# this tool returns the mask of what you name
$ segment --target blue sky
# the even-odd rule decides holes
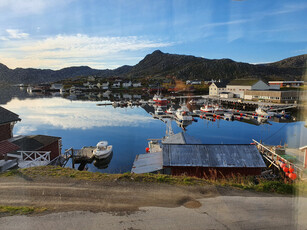
[[[0,62],[11,68],[22,67],[46,68],[57,69],[70,66],[88,65],[93,68],[103,69],[108,68],[112,69],[125,64],[132,65],[136,64],[147,54],[157,49],[167,53],[186,54],[213,59],[226,58],[249,63],[260,63],[273,62],[289,57],[307,53],[307,0],[246,0],[242,1],[228,0],[145,0],[34,0],[29,1],[19,0],[0,0]]]

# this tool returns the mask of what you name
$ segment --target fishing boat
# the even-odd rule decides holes
[[[182,106],[178,109],[177,110],[175,114],[178,119],[178,120],[183,121],[192,121],[193,119],[193,118],[190,113],[190,112],[186,106]]]
[[[111,146],[113,145],[108,145],[108,142],[106,141],[101,141],[97,143],[96,147],[97,148],[93,150],[93,154],[95,158],[99,159],[103,159],[108,157],[112,152],[113,147]]]
[[[162,104],[164,105],[168,103],[166,102],[168,102],[166,98],[165,99],[160,91],[159,89],[158,92],[154,95],[153,100],[155,103]]]

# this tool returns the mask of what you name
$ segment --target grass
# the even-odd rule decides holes
[[[39,213],[43,212],[47,210],[46,208],[40,208],[24,206],[0,206],[0,214],[17,215],[26,215],[30,214]]]
[[[274,181],[264,180],[259,180],[255,181],[255,178],[251,176],[247,176],[233,175],[229,177],[218,177],[217,172],[212,172],[210,176],[203,179],[195,177],[181,176],[174,176],[162,174],[133,174],[129,172],[121,174],[109,174],[97,172],[79,171],[68,168],[64,168],[52,166],[43,166],[41,167],[35,167],[23,169],[13,170],[0,174],[0,177],[20,176],[30,178],[48,177],[59,178],[69,178],[74,180],[78,180],[98,182],[112,182],[116,181],[150,183],[162,183],[174,185],[199,186],[210,185],[225,186],[245,190],[249,190],[261,192],[284,194],[292,194],[297,193],[301,195],[307,195],[307,182],[300,181],[295,183],[289,182],[285,182],[281,180]]]

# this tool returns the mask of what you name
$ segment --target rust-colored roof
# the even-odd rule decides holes
[[[6,140],[2,141],[0,143],[0,155],[8,153],[12,153],[18,150],[19,148],[19,146],[12,143]]]

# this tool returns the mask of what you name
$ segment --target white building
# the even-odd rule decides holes
[[[212,96],[219,96],[219,94],[226,91],[226,84],[224,83],[219,83],[215,82],[217,83],[212,83],[209,87],[209,95]]]
[[[120,88],[121,82],[119,81],[115,81],[114,83],[113,81],[112,88]]]
[[[101,83],[97,83],[97,87],[101,89],[104,89],[105,90],[109,88],[109,82],[105,82]]]
[[[219,98],[233,98],[233,96],[234,96],[232,92],[221,92],[219,96],[221,97]]]
[[[235,95],[233,96],[240,98],[244,98],[244,92],[248,90],[269,90],[270,88],[266,83],[261,80],[257,79],[238,79],[230,82],[226,87],[226,92],[231,92]]]
[[[141,82],[133,82],[132,86],[133,84],[133,87],[141,87]]]
[[[63,85],[58,83],[55,83],[51,85],[50,89],[52,90],[56,90],[60,91],[63,87]]]
[[[132,86],[132,82],[130,81],[127,81],[123,82],[122,86],[125,88],[127,88]]]

